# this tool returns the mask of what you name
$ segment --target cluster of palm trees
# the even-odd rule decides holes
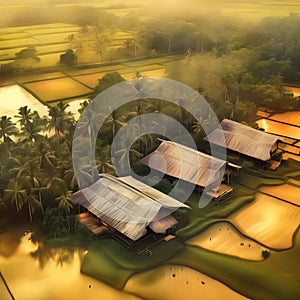
[[[0,180],[1,184],[0,189],[1,202],[8,212],[13,212],[22,213],[27,210],[29,220],[32,221],[37,210],[41,216],[44,212],[45,208],[58,205],[65,214],[69,214],[73,205],[71,198],[72,190],[76,188],[76,183],[73,175],[71,157],[71,136],[75,123],[74,117],[65,111],[67,105],[60,103],[57,105],[49,108],[49,116],[41,118],[36,111],[32,112],[31,109],[26,106],[20,108],[16,117],[19,120],[14,124],[9,116],[1,116],[0,123],[2,141],[0,145],[1,150],[0,165]]]

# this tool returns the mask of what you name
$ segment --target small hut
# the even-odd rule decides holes
[[[163,141],[156,150],[141,160],[142,163],[158,171],[171,177],[180,179],[196,185],[198,189],[202,190],[206,187],[207,194],[218,200],[227,195],[232,191],[231,187],[225,184],[220,184],[223,180],[223,175],[226,170],[227,162],[178,143],[171,141]]]
[[[122,177],[118,178],[108,174],[100,174],[100,179],[91,185],[73,194],[72,197],[73,201],[83,206],[95,217],[100,221],[99,226],[106,226],[110,234],[120,241],[126,246],[132,248],[137,241],[146,235],[150,230],[158,234],[165,234],[168,229],[177,224],[177,220],[170,214],[179,207],[189,208],[190,207],[141,182],[130,176]]]
[[[224,135],[226,144],[226,148],[232,152],[246,156],[260,162],[263,164],[267,163],[271,164],[274,158],[278,152],[278,143],[279,139],[277,136],[260,131],[248,126],[228,119],[224,119],[221,123],[222,130],[218,128],[211,132],[204,140],[209,140],[209,142],[219,146],[224,146],[219,142],[223,140],[220,138]]]

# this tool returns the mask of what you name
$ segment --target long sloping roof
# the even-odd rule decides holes
[[[157,216],[161,208],[188,207],[188,206],[160,192],[156,193],[156,190],[151,193],[151,187],[148,187],[148,194],[138,187],[140,182],[131,177],[117,178],[108,174],[100,174],[100,179],[90,186],[75,193],[72,196],[73,201],[83,206],[106,223],[131,239],[136,240],[146,234],[146,228],[151,221]],[[164,199],[169,206],[163,204]]]
[[[225,119],[221,123],[222,130],[217,128],[212,132],[204,139],[209,140],[210,143],[212,143],[220,146],[224,145],[220,144],[221,136],[224,135],[226,143],[227,148],[245,155],[264,161],[270,160],[270,153],[273,146],[278,140],[278,137],[250,127],[237,122],[231,120]]]
[[[204,187],[206,187],[215,182],[221,182],[223,175],[226,162],[186,146],[170,141],[163,141],[156,150],[141,160],[142,163],[154,169],[163,173],[195,184]]]

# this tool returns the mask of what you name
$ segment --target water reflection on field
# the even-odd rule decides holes
[[[0,261],[1,271],[5,278],[15,298],[25,300],[42,300],[89,299],[104,299],[113,300],[118,299],[133,300],[139,298],[115,289],[99,281],[93,279],[80,273],[80,267],[84,254],[84,250],[69,247],[49,248],[42,243],[36,244],[32,243],[30,239],[31,234],[21,235],[20,230],[14,230],[0,235]],[[0,295],[5,293],[4,286],[0,285]]]
[[[18,109],[23,106],[27,106],[33,111],[37,111],[41,117],[48,114],[48,107],[38,101],[35,97],[18,85],[10,85],[12,86],[0,87],[0,116],[7,115],[5,116],[11,117],[15,123],[18,119],[14,117],[18,113]],[[75,100],[69,103],[69,107],[65,110],[74,113],[75,118],[79,117],[78,109],[80,108],[80,103],[86,99],[81,99],[79,100]]]
[[[279,135],[290,137],[294,139],[300,139],[300,128],[286,124],[281,123],[268,119],[261,119],[257,121],[259,127],[264,128],[266,132]]]

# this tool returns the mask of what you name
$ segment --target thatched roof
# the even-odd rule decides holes
[[[221,160],[186,146],[170,141],[163,141],[156,150],[141,160],[142,163],[167,175],[187,181],[202,187],[206,187],[216,182],[220,183],[223,177],[224,169],[226,165],[226,161]]]
[[[129,176],[124,178],[117,178],[111,175],[105,174],[100,174],[100,179],[90,186],[75,193],[72,196],[73,201],[83,206],[96,216],[109,225],[134,241],[146,234],[146,228],[151,221],[155,219],[161,209],[169,208],[188,207],[188,206],[150,187],[145,188],[143,184]]]
[[[254,158],[264,161],[271,160],[270,154],[271,150],[274,145],[279,139],[278,137],[250,127],[237,122],[231,120],[225,119],[220,123],[223,130],[216,129],[208,135],[205,139],[214,144],[221,146],[224,146],[220,144],[221,136],[224,135],[226,143],[226,147],[229,149]]]

